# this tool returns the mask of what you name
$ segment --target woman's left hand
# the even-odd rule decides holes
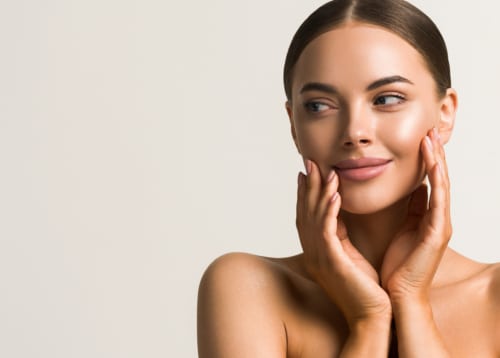
[[[435,274],[452,234],[452,229],[450,215],[450,200],[449,181],[444,150],[437,131],[433,128],[422,141],[421,149],[431,189],[429,204],[427,198],[427,186],[423,184],[413,192],[408,208],[408,217],[402,229],[392,241],[385,255],[381,270],[381,283],[390,295],[391,301],[396,302],[407,299],[425,299]]]

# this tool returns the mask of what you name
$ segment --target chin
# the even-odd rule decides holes
[[[391,206],[390,204],[384,205],[381,203],[370,203],[366,201],[362,202],[358,202],[350,200],[343,200],[341,207],[341,211],[342,210],[351,214],[358,215],[367,215],[374,214],[383,210]]]
[[[357,215],[368,215],[378,213],[402,203],[405,202],[416,187],[408,190],[403,190],[398,193],[396,192],[388,193],[389,189],[367,192],[359,190],[352,192],[345,192],[339,191],[342,199],[341,209],[346,212]]]
[[[406,202],[409,197],[422,183],[425,177],[425,173],[422,167],[416,172],[397,176],[397,179],[388,180],[381,177],[369,182],[350,183],[348,182],[340,182],[339,192],[341,197],[341,209],[346,212],[359,215],[365,215],[374,214],[385,210]]]

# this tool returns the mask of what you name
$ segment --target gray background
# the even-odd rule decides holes
[[[2,0],[0,8],[0,357],[196,357],[196,292],[203,269],[216,257],[228,251],[245,251],[268,256],[286,256],[300,251],[294,224],[296,172],[302,167],[290,137],[281,79],[282,64],[289,41],[301,21],[323,1],[243,1],[225,0],[184,2],[123,0],[56,1]],[[413,2],[429,14],[441,28],[449,47],[455,88],[459,91],[460,106],[455,132],[448,149],[453,195],[454,248],[480,261],[498,261],[499,146],[500,60],[498,2],[483,0],[468,2],[422,0]]]

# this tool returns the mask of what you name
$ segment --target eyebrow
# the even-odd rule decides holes
[[[413,82],[406,78],[398,75],[386,77],[377,80],[373,82],[367,86],[366,91],[370,91],[388,84],[399,82],[406,83],[413,85]],[[308,91],[312,91],[316,90],[330,94],[336,94],[338,93],[337,89],[333,86],[324,83],[316,82],[309,82],[302,87],[300,91],[301,94]]]
[[[368,86],[367,85],[366,91],[370,91],[388,84],[399,82],[405,83],[413,85],[413,82],[412,82],[406,78],[403,77],[398,75],[393,76],[385,77],[375,81]]]

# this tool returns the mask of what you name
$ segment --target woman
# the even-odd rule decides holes
[[[296,147],[304,159],[306,174],[298,173],[297,225],[303,253],[294,257],[275,259],[243,254],[230,254],[217,259],[205,272],[199,290],[198,337],[200,357],[388,357],[500,357],[500,266],[475,262],[446,247],[452,235],[450,215],[449,181],[443,145],[447,143],[452,132],[457,104],[457,93],[452,89],[446,47],[439,31],[428,17],[403,0],[334,0],[317,9],[301,26],[292,40],[285,63],[284,76],[287,110]]]

